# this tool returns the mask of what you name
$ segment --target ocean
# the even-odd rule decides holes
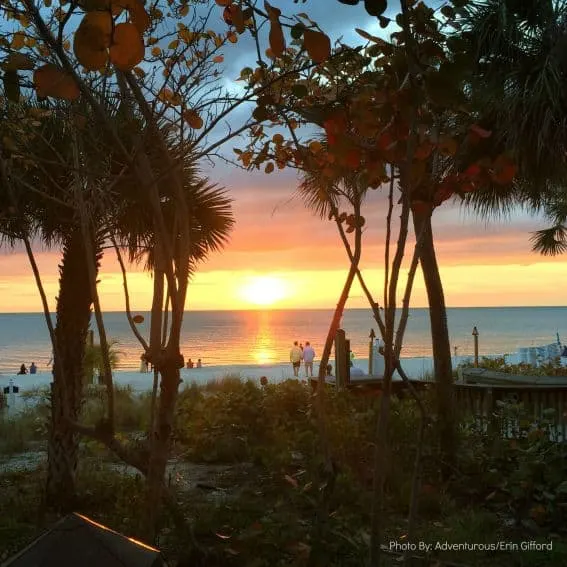
[[[194,360],[201,358],[203,366],[270,365],[288,362],[290,348],[294,340],[311,342],[317,354],[321,354],[333,310],[267,310],[263,311],[187,311],[182,338],[182,351],[185,357]],[[459,356],[471,355],[473,351],[472,328],[476,326],[479,333],[479,350],[481,354],[504,354],[513,352],[519,347],[542,345],[555,342],[557,331],[563,343],[567,343],[567,307],[496,307],[492,308],[448,308],[448,318],[452,349]],[[0,314],[0,374],[14,374],[23,362],[28,366],[33,360],[41,372],[47,371],[52,352],[45,321],[40,313],[17,314]],[[109,337],[118,343],[116,348],[120,351],[119,370],[138,370],[142,350],[130,330],[124,313],[111,312],[104,315]],[[402,358],[431,357],[431,339],[427,309],[411,309]],[[368,338],[371,328],[377,330],[370,311],[366,309],[351,309],[344,312],[343,325],[355,356],[364,359],[368,357]],[[147,336],[149,314],[143,313],[147,318],[138,328]]]

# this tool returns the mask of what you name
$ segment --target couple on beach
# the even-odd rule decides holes
[[[295,341],[290,352],[290,361],[293,367],[294,376],[298,377],[302,359],[304,361],[305,367],[306,377],[313,377],[313,363],[315,356],[315,351],[311,346],[309,341],[306,341],[305,347],[298,345],[298,341]]]

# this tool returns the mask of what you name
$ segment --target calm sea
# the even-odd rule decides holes
[[[191,311],[186,313],[182,342],[182,353],[194,360],[201,357],[203,365],[270,364],[288,361],[289,349],[294,340],[311,342],[317,354],[321,353],[332,314],[332,310],[308,310],[282,311]],[[567,343],[567,307],[519,307],[515,308],[448,308],[448,317],[452,348],[457,350],[457,355],[468,355],[473,353],[472,329],[475,325],[480,333],[479,344],[481,354],[502,354],[515,351],[518,347],[547,344],[555,341],[558,331],[563,343]],[[22,362],[28,365],[34,360],[41,371],[45,371],[51,355],[51,348],[45,323],[41,314],[0,314],[0,373],[13,373]],[[138,369],[141,349],[131,333],[124,313],[112,312],[105,315],[108,335],[119,343],[117,348],[121,351],[119,369]],[[403,353],[404,357],[431,356],[431,339],[427,309],[411,309]],[[368,351],[368,336],[371,328],[375,326],[370,311],[365,309],[346,310],[343,319],[343,326],[350,340],[353,352],[360,358],[366,358]],[[147,319],[139,328],[147,335]]]

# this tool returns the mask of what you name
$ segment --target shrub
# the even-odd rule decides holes
[[[536,366],[525,363],[513,364],[508,364],[504,357],[482,357],[479,362],[480,367],[514,375],[541,376],[567,376],[567,367],[562,366],[559,357]],[[473,367],[472,360],[461,364],[464,367]]]
[[[130,385],[125,386],[115,385],[114,390],[115,418],[116,426],[119,431],[146,431],[149,424],[151,401],[151,393],[137,394]],[[106,387],[95,385],[86,388],[85,403],[82,410],[82,420],[89,425],[93,425],[105,416],[107,404]]]
[[[47,434],[48,407],[44,405],[28,407],[13,417],[0,418],[0,453],[11,455],[23,452],[30,448],[31,443],[45,441]]]
[[[501,404],[495,416],[500,426],[487,434],[473,427],[464,430],[465,441],[459,455],[459,473],[453,481],[453,493],[468,497],[470,503],[482,502],[485,507],[506,517],[518,527],[535,532],[542,528],[553,531],[560,530],[567,520],[567,445],[554,441],[552,428],[553,422],[552,410],[545,411],[543,419],[537,420],[528,415],[522,405],[510,404]]]

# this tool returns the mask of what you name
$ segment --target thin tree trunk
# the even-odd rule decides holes
[[[324,387],[327,366],[329,361],[336,333],[340,326],[340,322],[342,317],[357,270],[358,266],[353,264],[349,269],[344,285],[333,315],[326,339],[320,362],[318,378],[318,391]]]
[[[318,378],[318,392],[321,394],[324,388],[326,371],[336,333],[339,328],[341,319],[347,302],[354,279],[358,273],[360,260],[362,251],[362,230],[359,225],[355,230],[354,251],[352,255],[349,270],[330,325],[320,362]],[[340,234],[347,250],[351,250],[342,226],[337,217],[337,211],[335,211],[335,219]],[[355,202],[353,205],[355,218],[359,221],[360,215],[360,202]]]
[[[53,379],[51,397],[52,411],[48,442],[47,504],[67,512],[72,508],[76,491],[75,478],[78,461],[78,437],[70,423],[65,417],[65,401],[63,397],[66,391],[68,416],[73,421],[78,421],[81,408],[84,378],[83,364],[88,330],[91,314],[92,295],[90,291],[84,244],[81,232],[78,228],[71,233],[64,247],[62,262],[60,266],[60,291],[57,303],[57,316],[55,332],[57,351],[53,353]]]
[[[435,251],[430,214],[419,215],[414,213],[413,218],[415,233],[419,234],[423,232],[422,243],[420,249],[420,260],[428,298],[436,390],[436,412],[438,418],[440,445],[443,462],[442,474],[448,474],[456,454],[456,436],[453,397],[453,382],[451,352],[444,293]]]
[[[387,296],[388,306],[385,310],[384,331],[384,349],[385,369],[382,384],[382,396],[376,432],[374,454],[374,475],[373,484],[370,553],[370,567],[376,567],[380,565],[383,518],[385,485],[389,460],[389,429],[392,375],[395,369],[394,339],[396,308],[396,301],[398,282],[406,245],[410,208],[407,199],[403,196],[397,245],[392,264]]]

